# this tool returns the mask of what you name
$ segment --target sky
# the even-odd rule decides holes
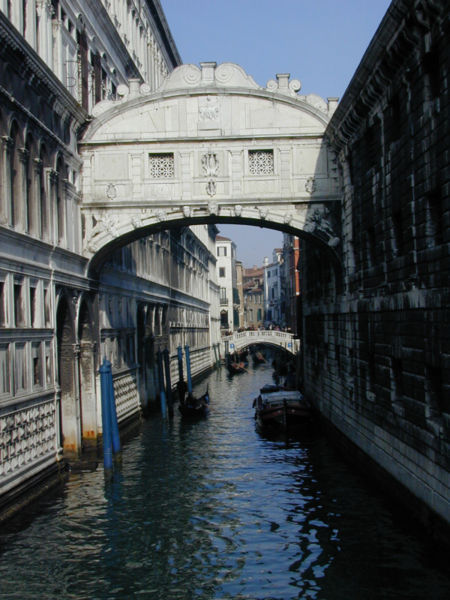
[[[290,73],[291,77],[301,81],[300,94],[316,93],[324,98],[342,96],[389,5],[389,0],[160,0],[170,29],[183,62],[197,64],[208,61],[237,63],[262,87],[278,73]],[[237,257],[247,267],[262,265],[265,255],[271,260],[273,248],[282,246],[282,234],[273,230],[238,225],[220,225],[220,234],[233,240],[237,246]]]

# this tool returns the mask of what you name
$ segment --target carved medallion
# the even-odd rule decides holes
[[[117,195],[117,190],[115,185],[111,183],[107,185],[106,192],[107,197],[111,200],[115,199]]]

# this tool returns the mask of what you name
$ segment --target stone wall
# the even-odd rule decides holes
[[[382,472],[404,492],[404,500],[419,508],[423,520],[450,522],[449,492],[450,362],[449,257],[450,235],[448,117],[449,16],[443,0],[405,2],[394,0],[368,49],[327,129],[326,135],[339,156],[343,203],[341,248],[342,274],[326,263],[319,250],[302,253],[306,294],[303,299],[305,391],[328,421],[356,447],[382,467]]]

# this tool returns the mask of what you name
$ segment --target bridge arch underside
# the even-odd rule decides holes
[[[329,261],[335,273],[336,281],[340,281],[342,265],[339,250],[334,244],[334,239],[324,232],[319,231],[312,233],[283,224],[242,217],[230,217],[209,216],[205,217],[192,217],[160,222],[143,227],[137,228],[120,235],[118,231],[115,238],[110,235],[104,235],[104,244],[91,258],[87,266],[89,276],[94,279],[98,277],[104,263],[111,255],[115,251],[133,242],[161,231],[170,230],[182,230],[192,225],[211,224],[217,225],[226,224],[247,225],[262,229],[266,228],[288,233],[308,242],[308,246],[315,248],[320,251],[324,259]],[[262,243],[265,238],[261,235]]]
[[[120,100],[102,102],[93,109],[94,118],[80,142],[80,154],[83,164],[81,212],[83,216],[83,254],[90,259],[90,269],[93,273],[111,250],[158,230],[204,223],[231,223],[261,226],[285,231],[315,242],[335,258],[339,257],[341,230],[341,195],[338,181],[337,160],[333,149],[323,135],[336,104],[314,95],[301,96],[297,93],[300,83],[283,74],[262,88],[236,64],[202,63],[201,68],[191,65],[183,65],[174,70],[155,93],[134,85]]]

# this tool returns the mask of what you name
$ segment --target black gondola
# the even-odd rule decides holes
[[[194,397],[192,394],[188,394],[184,400],[179,402],[179,410],[183,418],[189,418],[194,419],[203,418],[207,416],[209,412],[209,395],[208,390],[203,395],[198,398]]]

